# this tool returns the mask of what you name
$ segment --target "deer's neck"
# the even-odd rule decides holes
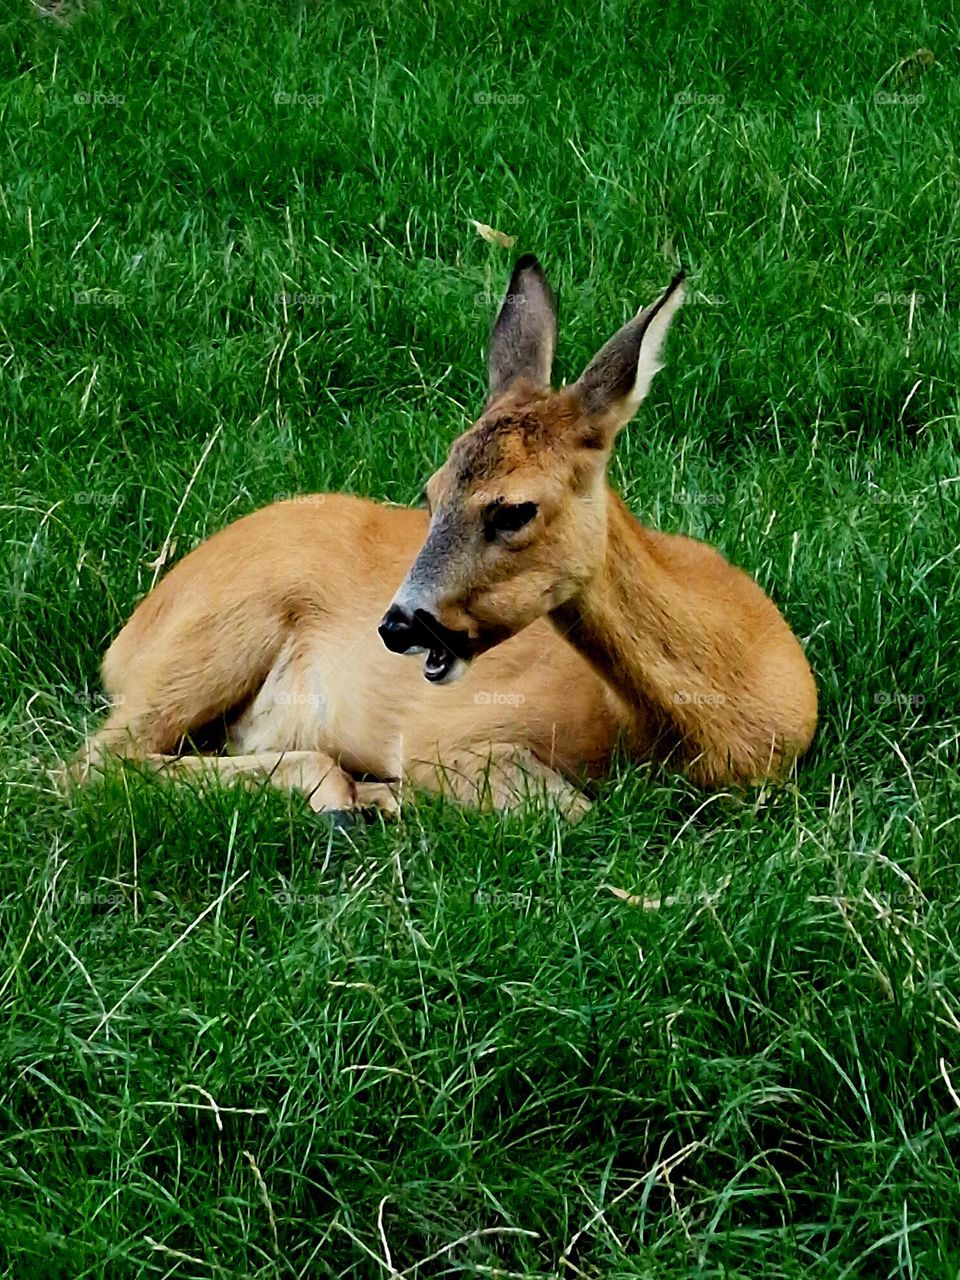
[[[616,494],[607,490],[608,530],[605,558],[598,572],[577,596],[552,614],[554,624],[596,669],[625,704],[629,746],[644,756],[679,747],[690,777],[705,784],[766,778],[778,773],[810,744],[817,718],[816,687],[803,651],[775,606],[753,580],[702,544],[645,529]]]
[[[692,564],[688,575],[678,571],[677,560],[664,554],[665,538],[638,523],[617,493],[607,490],[608,528],[606,555],[600,570],[578,595],[551,615],[555,626],[581,652],[629,706],[647,716],[653,707],[682,730],[688,718],[687,707],[703,707],[705,699],[723,696],[712,685],[729,649],[716,606],[698,581]]]

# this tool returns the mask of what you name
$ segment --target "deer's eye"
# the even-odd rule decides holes
[[[500,503],[491,504],[486,513],[486,527],[488,539],[500,534],[515,533],[526,526],[537,514],[539,504],[532,502]]]

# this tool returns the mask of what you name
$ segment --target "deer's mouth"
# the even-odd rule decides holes
[[[429,648],[423,663],[423,675],[426,680],[435,684],[443,684],[452,683],[458,679],[465,673],[468,662],[444,647]]]

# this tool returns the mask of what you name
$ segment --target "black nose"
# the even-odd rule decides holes
[[[417,643],[416,634],[418,630],[412,617],[396,605],[391,605],[378,626],[378,632],[387,649],[395,653],[404,653]]]

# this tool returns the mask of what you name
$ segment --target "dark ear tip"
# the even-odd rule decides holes
[[[671,293],[685,281],[686,277],[686,269],[682,266],[681,266],[671,281],[668,287],[668,293]]]
[[[508,301],[510,295],[525,292],[531,283],[545,295],[549,308],[554,311],[555,306],[553,293],[542,267],[537,257],[531,253],[527,253],[520,256],[515,263],[508,288]]]
[[[536,255],[529,253],[525,253],[518,258],[514,267],[514,275],[531,270],[537,271],[541,275],[543,275],[543,269]]]

